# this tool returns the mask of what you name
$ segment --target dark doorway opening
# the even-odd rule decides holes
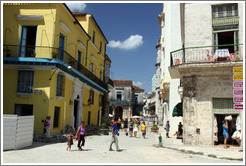
[[[218,33],[218,45],[221,45],[234,44],[234,31],[229,31],[231,32],[222,32]],[[220,46],[219,49],[221,49],[228,48],[230,53],[234,53],[234,46]]]
[[[233,116],[232,114],[232,121],[228,121],[228,125],[229,129],[228,128],[229,133],[229,137],[228,139],[227,144],[232,145],[238,145],[237,141],[232,139],[231,137],[236,130],[236,121],[238,114],[234,114]],[[223,123],[222,122],[225,118],[225,117],[229,115],[221,114],[215,114],[217,120],[218,132],[218,142],[214,143],[217,144],[224,144],[223,127],[222,128]]]
[[[118,118],[119,116],[121,120],[122,119],[123,109],[121,106],[119,106],[115,108],[115,118],[119,119]]]
[[[80,103],[76,100],[74,100],[74,127],[76,130],[78,126],[77,125],[78,123],[77,122],[78,108],[78,103]]]

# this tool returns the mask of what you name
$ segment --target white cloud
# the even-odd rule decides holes
[[[87,6],[85,3],[66,3],[66,4],[71,11],[74,12],[80,12],[84,11]]]
[[[121,41],[117,41],[113,40],[109,41],[109,42],[108,46],[112,48],[118,48],[126,50],[134,49],[138,47],[143,44],[143,36],[136,34],[137,35],[132,35],[127,39],[122,42]]]
[[[138,81],[137,82],[133,81],[133,85],[138,86],[138,87],[143,85],[143,83]]]

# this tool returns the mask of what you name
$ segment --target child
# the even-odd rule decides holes
[[[68,143],[67,144],[68,146],[66,150],[70,149],[68,150],[71,151],[71,145],[73,145],[73,138],[74,138],[71,131],[70,133],[69,131],[69,136],[67,137]]]

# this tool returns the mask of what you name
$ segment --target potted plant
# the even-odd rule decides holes
[[[159,129],[159,127],[155,124],[154,124],[151,129],[152,132],[156,132],[157,133]]]
[[[5,53],[6,51],[6,56],[9,57],[11,56],[11,50],[10,50],[6,47],[4,50]]]
[[[52,52],[52,56],[53,58],[57,58],[58,57],[58,53],[56,52]]]
[[[33,50],[32,49],[31,56],[31,57],[35,57],[36,55],[35,51]]]

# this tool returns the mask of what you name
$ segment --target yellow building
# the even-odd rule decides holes
[[[49,114],[53,122],[51,133],[60,133],[64,128],[68,124],[76,129],[82,120],[87,124],[92,124],[97,125],[99,121],[101,112],[101,108],[99,100],[101,96],[107,93],[107,86],[104,82],[104,59],[107,41],[102,32],[98,30],[99,26],[95,23],[84,29],[80,23],[65,4],[51,3],[4,3],[3,10],[3,73],[3,114],[31,115],[35,115],[35,134],[41,134],[43,131],[43,121]],[[93,37],[93,32],[102,34]]]

